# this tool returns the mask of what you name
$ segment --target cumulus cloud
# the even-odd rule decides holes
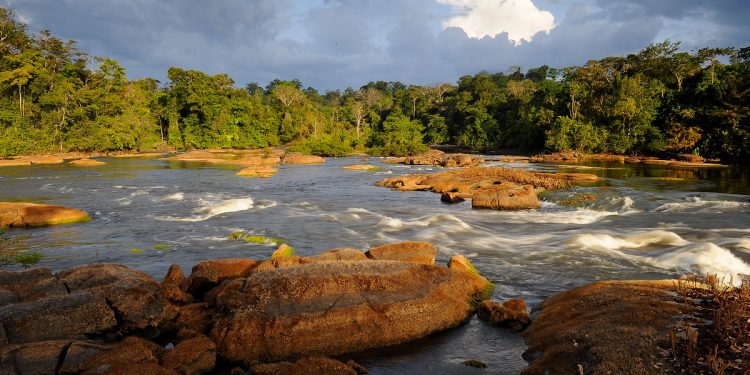
[[[555,26],[555,18],[551,12],[538,9],[531,0],[436,0],[440,3],[452,6],[456,15],[443,22],[443,27],[457,27],[463,29],[468,36],[479,39],[486,36],[493,37],[502,33],[507,33],[507,38],[517,46],[523,41],[530,42],[539,31],[549,33]]]

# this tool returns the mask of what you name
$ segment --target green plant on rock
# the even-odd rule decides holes
[[[28,251],[21,249],[23,241],[29,237],[25,236],[6,237],[4,229],[0,228],[0,266],[20,265],[26,268],[28,268],[36,264],[43,259],[43,254],[32,251]]]

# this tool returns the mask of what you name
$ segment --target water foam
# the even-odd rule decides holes
[[[452,214],[437,214],[420,217],[412,220],[405,221],[401,219],[387,216],[383,216],[378,225],[384,227],[395,229],[405,228],[422,227],[449,225],[452,232],[461,231],[467,231],[472,229],[471,225],[468,224]]]
[[[182,192],[177,192],[163,197],[162,200],[169,201],[180,201],[184,200],[184,193]]]
[[[642,233],[638,233],[624,236],[612,235],[604,233],[593,233],[581,234],[573,236],[569,242],[570,245],[587,250],[604,251],[608,251],[624,249],[638,249],[654,245],[683,246],[690,243],[675,233],[662,230],[655,230]]]
[[[203,221],[222,214],[227,213],[243,211],[250,209],[254,207],[254,203],[252,198],[241,198],[239,199],[231,199],[218,202],[213,204],[209,203],[193,211],[199,214],[193,216],[181,218],[179,217],[162,217],[157,219],[171,221],[175,221],[194,222]]]
[[[741,209],[746,209],[750,208],[750,203],[737,201],[711,200],[706,200],[700,197],[689,197],[680,202],[673,202],[664,204],[658,207],[653,211],[658,212],[684,212],[707,213],[721,213],[727,211],[735,211]]]
[[[717,274],[720,278],[724,278],[728,281],[730,277],[739,274],[746,275],[750,275],[750,266],[727,249],[723,248],[712,243],[697,243],[682,248],[678,250],[660,255],[652,258],[658,265],[667,268],[679,268],[700,274]]]

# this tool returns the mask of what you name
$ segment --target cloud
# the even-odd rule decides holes
[[[531,0],[436,0],[440,3],[451,5],[457,14],[442,23],[444,28],[457,27],[463,29],[469,37],[480,39],[486,36],[493,37],[502,33],[507,33],[507,38],[517,46],[524,41],[531,42],[534,36],[540,32],[549,33],[555,26],[555,18],[551,12],[538,9]]]
[[[742,0],[665,0],[658,2],[646,0],[529,0],[283,0],[179,0],[0,0],[0,5],[11,7],[28,21],[30,30],[49,29],[60,38],[77,40],[80,49],[88,54],[115,58],[126,68],[129,78],[152,77],[164,81],[169,66],[201,70],[209,74],[228,73],[240,87],[250,82],[265,84],[273,79],[296,79],[319,90],[357,88],[370,81],[381,80],[421,85],[456,81],[458,77],[483,70],[505,72],[509,66],[521,66],[524,70],[545,64],[557,68],[585,64],[587,60],[632,53],[664,37],[683,41],[683,47],[729,46],[744,47],[750,43],[749,25],[750,9]],[[497,29],[486,31],[480,39],[467,27],[445,27],[444,23],[462,16],[466,22],[484,22]],[[550,11],[547,21],[534,25],[535,20],[544,19]]]

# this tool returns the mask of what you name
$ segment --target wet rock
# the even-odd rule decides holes
[[[361,171],[376,171],[380,168],[379,167],[372,165],[366,165],[354,164],[356,165],[351,165],[342,167],[342,169],[348,170]]]
[[[236,258],[232,259],[225,259],[204,261],[194,266],[191,274],[186,281],[186,291],[196,297],[200,297],[207,291],[215,287],[223,280],[245,276],[253,270],[260,262],[242,258]]]
[[[541,206],[539,199],[533,186],[528,185],[524,186],[512,185],[510,186],[506,185],[501,188],[488,189],[475,192],[472,196],[472,208],[483,208],[505,210],[536,209]]]
[[[150,327],[156,327],[162,321],[165,303],[161,293],[161,287],[153,278],[144,272],[132,269],[123,265],[113,264],[94,264],[72,268],[61,272],[57,275],[64,281],[71,293],[85,290],[102,297],[115,313],[118,321],[118,328],[125,332],[136,329],[144,329]]]
[[[31,343],[0,346],[0,374],[55,374],[60,358],[66,349],[70,344],[70,340],[51,340]]]
[[[474,301],[487,298],[492,285],[482,277],[462,272],[454,272],[445,267],[403,262],[369,260],[318,263],[254,273],[247,277],[225,282],[216,289],[216,310],[211,338],[217,345],[219,355],[230,361],[253,363],[257,361],[271,362],[313,354],[333,355],[390,345],[422,337],[431,333],[456,326],[466,319],[473,310]]]
[[[484,301],[479,305],[478,312],[479,317],[491,323],[500,325],[515,330],[523,330],[531,321],[531,319],[525,301],[520,299],[511,299],[502,304],[496,301]]]
[[[301,153],[288,153],[283,156],[283,162],[286,164],[317,164],[324,163],[325,159],[319,156],[311,155],[305,155]]]
[[[28,302],[51,295],[64,295],[68,293],[64,283],[55,276],[49,268],[35,268],[18,272],[0,271],[0,306],[10,303],[21,302]]]
[[[372,248],[365,253],[368,258],[379,260],[390,260],[417,263],[430,265],[434,265],[437,252],[435,246],[427,242],[401,242],[399,243],[389,244]]]
[[[118,323],[115,317],[115,313],[110,307],[104,297],[88,291],[82,291],[68,295],[51,296],[30,302],[12,304],[0,308],[0,321],[4,327],[8,342],[13,343],[24,343],[63,338],[84,338],[85,335],[99,333],[113,329]]]
[[[303,358],[293,362],[281,362],[257,365],[252,368],[252,373],[258,375],[355,375],[366,373],[366,369],[362,366],[352,361],[345,363],[327,357],[319,356]]]
[[[193,298],[192,296],[181,289],[181,286],[187,281],[180,266],[176,264],[172,264],[169,269],[161,285],[162,294],[168,301],[180,304],[184,304],[192,302]]]
[[[448,193],[443,193],[441,196],[441,201],[447,203],[459,203],[465,201],[465,199],[460,195],[462,194],[451,192],[446,192]]]
[[[183,341],[176,345],[174,349],[166,352],[161,362],[162,366],[168,369],[174,370],[183,375],[193,375],[206,373],[214,368],[216,360],[216,347],[214,343],[205,336],[200,335]]]
[[[7,227],[36,227],[71,223],[82,222],[91,220],[90,216],[86,213],[80,210],[54,205],[14,202],[0,202],[0,228]]]
[[[270,165],[257,165],[255,166],[249,166],[239,171],[236,175],[239,176],[248,177],[269,178],[279,171]]]
[[[162,349],[157,345],[144,339],[136,337],[127,337],[122,341],[114,344],[89,341],[75,341],[68,348],[59,371],[60,375],[69,374],[77,374],[88,370],[88,373],[101,373],[117,367],[132,364],[158,364],[158,352]]]
[[[292,267],[301,265],[305,264],[309,264],[315,262],[307,258],[296,256],[278,256],[274,259],[270,260],[261,262],[252,272],[257,272],[273,270],[280,268]]]
[[[106,163],[101,161],[85,158],[81,159],[79,159],[71,161],[70,164],[76,166],[101,166],[106,165]]]
[[[477,368],[487,368],[487,366],[484,362],[479,360],[471,359],[472,360],[467,360],[463,362],[462,362],[465,366]]]

